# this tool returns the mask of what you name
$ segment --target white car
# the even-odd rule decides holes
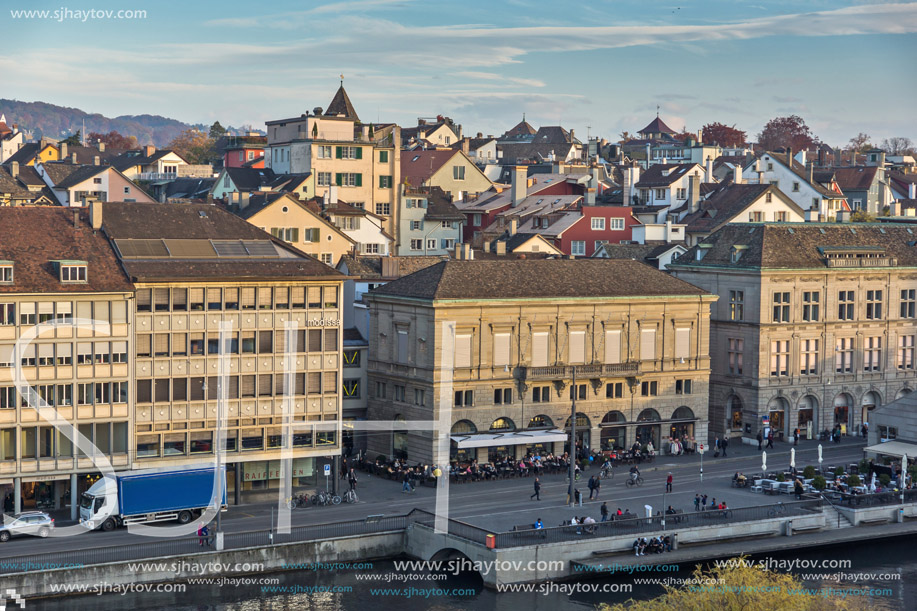
[[[31,535],[44,538],[50,535],[54,528],[54,519],[44,512],[35,511],[22,513],[15,516],[3,515],[3,523],[0,527],[0,542],[7,542],[12,536],[27,535]]]

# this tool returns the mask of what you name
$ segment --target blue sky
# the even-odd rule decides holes
[[[500,134],[520,120],[523,113],[533,126],[562,124],[584,139],[587,133],[616,140],[620,131],[636,132],[652,119],[656,110],[673,129],[697,130],[712,120],[735,125],[754,137],[769,118],[799,113],[821,139],[832,145],[844,144],[861,130],[877,141],[894,135],[917,139],[917,126],[912,109],[917,90],[913,60],[917,51],[917,3],[856,2],[825,0],[593,0],[588,4],[531,0],[424,0],[355,0],[304,2],[191,2],[134,0],[79,2],[4,1],[0,21],[4,42],[0,49],[1,97],[44,101],[108,115],[159,114],[189,122],[263,125],[264,121],[293,116],[329,102],[343,73],[348,93],[362,119],[413,125],[419,116],[449,115],[469,133]],[[132,9],[148,11],[146,20],[91,19],[86,22],[12,18],[10,9]]]

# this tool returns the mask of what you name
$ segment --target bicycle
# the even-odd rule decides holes
[[[614,475],[614,470],[610,467],[606,468],[603,468],[600,475],[600,479],[613,479]]]
[[[313,505],[319,505],[323,506],[328,505],[337,505],[341,503],[341,497],[324,491],[321,491],[312,496],[310,500]]]
[[[342,497],[343,502],[353,504],[358,502],[358,498],[354,490],[348,490]]]
[[[309,497],[304,493],[299,493],[301,494],[291,496],[286,499],[286,504],[289,509],[294,509],[298,507],[306,507],[310,501]]]
[[[774,517],[786,515],[789,512],[783,502],[778,502],[777,504],[768,509],[768,517]]]
[[[629,487],[638,486],[642,486],[644,481],[642,477],[640,476],[635,478],[631,477],[626,482],[626,486]]]

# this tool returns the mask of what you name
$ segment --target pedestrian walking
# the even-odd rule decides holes
[[[767,442],[766,448],[771,449],[773,449],[773,441],[774,435],[773,430],[768,431]]]
[[[695,496],[694,503],[695,512],[699,511],[700,501],[700,497],[697,493]]]
[[[598,500],[601,484],[601,480],[599,476],[595,476],[594,493],[595,491],[595,499]]]
[[[763,436],[761,431],[759,431],[756,437],[758,445],[758,451],[761,451],[762,449]]]
[[[537,476],[534,480],[534,493],[530,497],[530,501],[534,496],[536,500],[540,500],[540,495],[541,485],[540,480]]]
[[[403,478],[403,484],[402,493],[411,493],[410,476],[411,471],[405,471]]]
[[[728,456],[726,451],[728,447],[728,438],[724,437],[721,442],[721,448],[722,456],[724,457]]]
[[[592,500],[594,492],[595,492],[595,482],[596,478],[593,474],[589,479],[587,485],[590,491],[589,500]]]
[[[671,494],[672,490],[673,476],[671,472],[669,472],[667,476],[666,485],[666,492]]]
[[[798,428],[797,427],[794,431],[793,435],[794,439],[794,446],[798,446],[799,436],[800,438],[800,432]]]
[[[199,546],[203,547],[206,542],[209,546],[208,536],[209,532],[207,526],[203,523],[199,528],[197,533],[199,537]]]
[[[607,506],[607,502],[603,502],[600,509],[601,515],[601,522],[604,522],[608,520],[609,515],[609,511]]]
[[[706,494],[703,494],[701,498],[701,509],[702,511],[706,510],[707,502],[707,498],[708,498]]]
[[[348,480],[349,486],[351,491],[355,491],[357,480],[355,473],[355,469],[351,468],[348,473]]]

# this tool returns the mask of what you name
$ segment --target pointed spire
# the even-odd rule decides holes
[[[333,99],[324,113],[324,116],[332,117],[340,115],[359,123],[359,118],[353,107],[353,106],[344,88],[341,80],[341,84]]]
[[[6,121],[5,114],[0,114],[0,123],[6,123]]]

